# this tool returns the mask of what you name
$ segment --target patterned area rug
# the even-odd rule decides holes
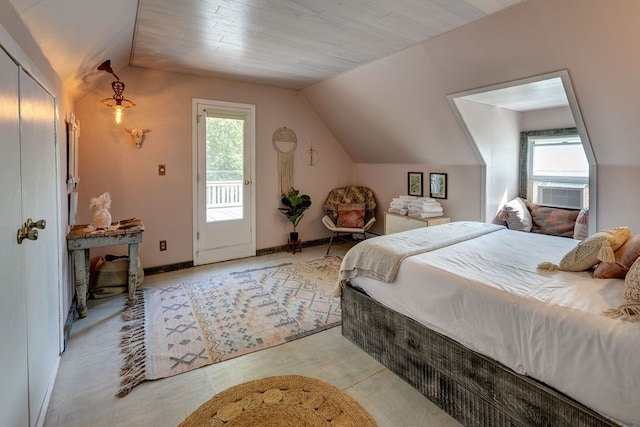
[[[201,281],[188,282],[161,288],[145,288],[138,291],[136,305],[123,311],[123,319],[129,323],[124,326],[121,346],[126,360],[121,372],[121,387],[116,396],[122,397],[143,381],[164,378],[291,341],[339,325],[341,321],[340,301],[330,295],[337,279],[341,258],[334,256],[215,276]]]

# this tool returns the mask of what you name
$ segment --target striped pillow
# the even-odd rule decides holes
[[[580,211],[542,206],[529,203],[528,206],[531,214],[533,226],[530,232],[572,238],[574,233],[575,226],[578,215]]]

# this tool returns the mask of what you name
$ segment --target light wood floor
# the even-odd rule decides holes
[[[236,358],[169,378],[142,383],[123,398],[114,397],[119,384],[119,371],[122,359],[117,348],[122,324],[120,314],[124,301],[122,296],[99,300],[89,300],[89,316],[74,323],[66,351],[62,354],[60,366],[44,425],[45,427],[60,426],[96,427],[103,426],[175,426],[216,393],[240,383],[268,376],[292,374],[305,375],[323,380],[344,391],[357,400],[373,417],[380,427],[423,426],[459,426],[459,424],[411,387],[341,335],[339,327],[282,345]],[[161,286],[185,280],[194,280],[218,273],[278,264],[285,260],[295,261],[324,255],[326,247],[304,248],[301,254],[282,253],[215,264],[145,277],[143,286]],[[344,244],[332,247],[332,254],[342,254],[349,248]]]

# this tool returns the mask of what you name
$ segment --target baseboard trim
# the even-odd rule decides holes
[[[194,267],[193,261],[184,262],[153,267],[144,268],[145,276],[162,273]],[[261,256],[287,251],[287,244],[266,248],[256,250],[256,256]],[[302,242],[301,246],[304,248],[323,245],[329,243],[329,238],[321,238],[323,239],[318,239]]]
[[[256,256],[260,256],[267,255],[280,252],[285,252],[287,249],[287,244],[266,248],[256,250]],[[330,238],[322,238],[324,239],[319,239],[301,242],[301,247],[303,248],[323,245],[324,244],[328,244]]]
[[[194,265],[193,261],[184,262],[159,266],[154,267],[144,268],[144,272],[145,276],[179,270],[193,267]]]
[[[73,323],[77,318],[77,301],[74,295],[71,303],[63,329],[63,347],[62,352],[66,349],[69,339]]]

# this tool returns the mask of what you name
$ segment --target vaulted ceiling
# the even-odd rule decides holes
[[[72,96],[77,97],[93,88],[96,77],[102,73],[95,68],[106,59],[111,59],[114,71],[130,66],[208,76],[230,78],[294,89],[301,89],[407,48],[415,44],[491,14],[523,0],[326,0],[137,0],[10,0]]]

